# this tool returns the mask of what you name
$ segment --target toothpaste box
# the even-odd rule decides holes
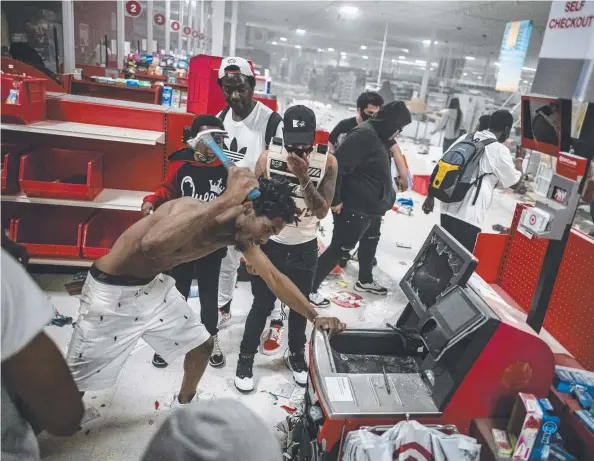
[[[579,461],[578,459],[569,453],[563,448],[557,445],[552,445],[549,450],[548,455],[547,461]]]
[[[543,418],[543,411],[541,406],[535,396],[531,394],[518,393],[507,428],[508,433],[517,436],[517,442],[511,459],[518,460],[527,461],[531,459],[531,455],[536,445],[537,439]]]
[[[554,386],[557,391],[570,393],[573,387],[577,385],[581,386],[592,395],[594,395],[594,372],[569,367],[559,366],[555,366]]]
[[[575,411],[575,413],[591,432],[594,432],[594,416],[593,416],[586,410],[582,410]]]
[[[550,449],[550,446],[555,444],[557,440],[558,430],[561,419],[553,414],[553,409],[547,398],[537,400],[542,410],[542,418],[535,444],[529,459],[533,461],[547,461]]]

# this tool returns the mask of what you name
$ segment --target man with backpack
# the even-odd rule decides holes
[[[282,117],[260,102],[254,100],[253,95],[256,82],[253,69],[248,61],[240,57],[227,57],[222,60],[219,70],[218,81],[227,105],[217,116],[223,123],[228,136],[224,143],[224,151],[241,167],[246,167],[253,171],[260,154],[265,151],[272,138],[276,136],[282,138],[283,134],[282,125]],[[230,321],[231,317],[230,308],[237,279],[237,271],[240,265],[241,253],[233,247],[229,247],[226,256],[222,262],[219,280],[218,304],[220,312],[220,327]],[[270,336],[280,340],[282,336],[279,329],[277,334]],[[272,343],[267,346],[277,349],[281,346]],[[278,325],[282,326],[282,321]]]
[[[495,187],[500,184],[504,187],[517,187],[521,181],[522,175],[515,167],[510,151],[503,143],[509,137],[514,119],[508,110],[499,110],[491,115],[488,129],[460,137],[449,149],[435,167],[430,179],[428,196],[423,205],[423,211],[427,214],[433,211],[435,198],[441,201],[441,226],[447,231],[472,253],[486,212],[490,208]]]

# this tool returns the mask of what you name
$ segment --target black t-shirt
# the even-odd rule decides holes
[[[329,135],[329,141],[333,144],[335,151],[344,139],[348,133],[358,125],[356,116],[351,118],[345,119],[339,122]]]
[[[329,136],[329,142],[331,142],[334,147],[335,152],[344,139],[351,130],[358,126],[357,117],[351,117],[353,118],[344,119],[338,123],[332,131]],[[394,145],[398,143],[394,140],[390,140],[387,142],[387,146],[389,149]]]

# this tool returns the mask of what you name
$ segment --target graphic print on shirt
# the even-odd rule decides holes
[[[223,178],[219,178],[219,181],[208,180],[209,183],[208,190],[203,186],[203,190],[197,192],[193,177],[188,175],[183,177],[180,182],[180,187],[183,197],[191,197],[207,202],[213,201],[220,196],[224,192],[225,188],[223,184]]]
[[[227,139],[224,140],[223,145],[223,149],[226,154],[235,162],[237,162],[245,157],[247,150],[247,146],[241,147],[243,148],[238,149],[238,142],[235,136],[228,145]]]

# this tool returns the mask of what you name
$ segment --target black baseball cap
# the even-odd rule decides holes
[[[291,107],[285,111],[283,122],[283,136],[285,145],[314,145],[316,129],[316,118],[314,112],[309,108],[303,105],[297,105]]]

